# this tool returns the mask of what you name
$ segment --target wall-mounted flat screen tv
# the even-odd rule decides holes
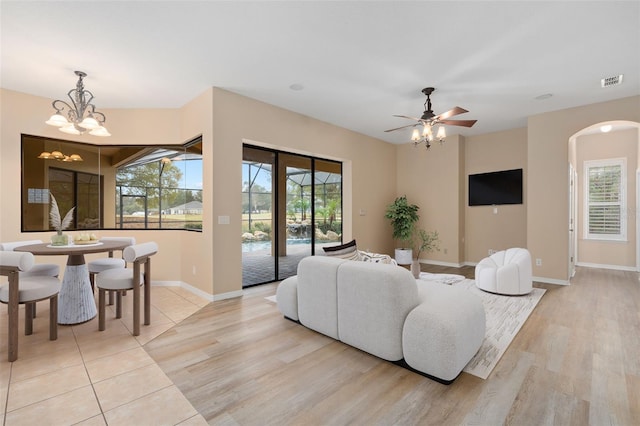
[[[469,206],[494,205],[519,204],[523,203],[523,169],[508,170],[468,175],[468,182]]]

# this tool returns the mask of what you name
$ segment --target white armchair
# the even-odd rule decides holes
[[[475,269],[475,279],[477,287],[488,292],[507,295],[522,295],[530,293],[532,289],[532,269],[531,256],[528,250],[523,248],[510,248],[506,250],[497,252],[490,256],[481,260],[477,265]]]

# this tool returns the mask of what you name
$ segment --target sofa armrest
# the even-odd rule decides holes
[[[486,322],[484,307],[480,298],[466,290],[441,284],[430,283],[421,287],[422,302],[410,312],[406,319],[403,330],[403,352],[405,361],[409,366],[430,376],[444,383],[449,383],[455,379],[479,349],[485,336]]]
[[[295,321],[299,321],[298,310],[298,304],[297,285],[298,279],[296,275],[291,277],[287,278],[280,283],[277,288],[276,293],[277,306],[280,311],[285,317]]]

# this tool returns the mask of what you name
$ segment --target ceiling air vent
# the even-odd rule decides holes
[[[601,79],[601,86],[602,88],[619,85],[622,84],[623,79],[623,75],[621,74],[619,75],[605,78]]]

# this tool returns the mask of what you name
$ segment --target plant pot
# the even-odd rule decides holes
[[[420,262],[417,260],[413,260],[411,264],[411,273],[413,274],[414,278],[418,279],[420,275],[421,269]]]
[[[56,234],[51,237],[51,245],[54,246],[61,246],[68,245],[68,235],[64,234]]]
[[[411,248],[399,248],[395,249],[395,258],[396,262],[400,265],[409,265],[411,264],[413,259],[412,250]]]

